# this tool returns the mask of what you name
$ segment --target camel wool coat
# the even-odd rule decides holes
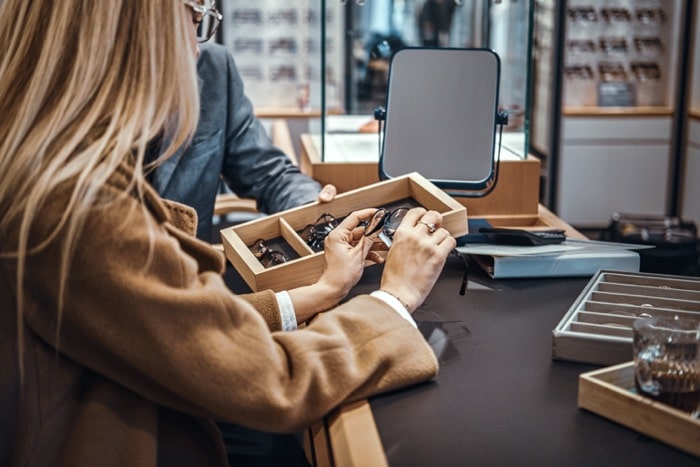
[[[227,464],[222,438],[213,420],[223,420],[269,432],[298,432],[344,401],[354,400],[433,378],[439,368],[435,356],[419,332],[381,300],[363,294],[323,314],[303,329],[281,333],[279,313],[272,291],[240,296],[232,294],[223,282],[224,256],[191,235],[196,225],[196,216],[190,207],[165,202],[147,187],[143,205],[136,196],[118,197],[125,192],[131,169],[126,165],[113,175],[100,195],[115,202],[107,209],[94,210],[79,236],[63,297],[63,313],[58,317],[60,248],[64,229],[46,247],[28,257],[24,283],[24,309],[18,325],[16,259],[0,256],[0,466],[210,466]],[[38,217],[34,232],[44,236],[59,223],[59,214],[68,201],[70,186],[56,194]],[[0,238],[0,251],[15,247],[17,238]]]

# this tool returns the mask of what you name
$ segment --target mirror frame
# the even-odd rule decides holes
[[[388,179],[414,171],[419,172],[440,188],[465,191],[464,196],[474,196],[474,192],[492,188],[497,170],[494,156],[499,113],[498,107],[501,63],[498,54],[490,48],[441,48],[407,47],[396,52],[391,58],[388,79],[379,163],[378,167],[380,179]],[[449,173],[438,176],[426,172],[426,160],[416,160],[414,165],[402,154],[400,170],[396,168],[396,156],[390,153],[387,159],[387,150],[396,152],[395,147],[399,147],[397,141],[406,137],[405,130],[400,130],[401,127],[411,130],[416,127],[416,122],[406,122],[405,117],[407,113],[413,113],[410,104],[403,106],[411,96],[404,90],[408,88],[423,89],[432,89],[420,84],[427,83],[430,77],[435,75],[435,70],[429,71],[421,76],[422,81],[416,85],[415,76],[403,73],[403,61],[400,69],[395,68],[397,60],[408,60],[425,56],[425,52],[437,55],[432,59],[448,60],[447,66],[456,66],[460,70],[470,70],[468,81],[478,83],[480,79],[493,84],[485,91],[471,92],[468,83],[456,90],[459,94],[466,92],[477,97],[470,100],[466,107],[478,109],[466,124],[475,127],[476,131],[471,130],[469,136],[484,134],[484,140],[475,145],[469,144],[470,147],[490,148],[484,156],[484,161],[479,161],[479,170],[486,168],[486,173],[480,173],[469,179],[452,179]],[[439,127],[429,127],[421,128],[421,135],[440,134],[445,121],[449,116],[437,109],[432,109],[442,117],[432,119]],[[472,70],[467,63],[474,54],[488,54],[488,60],[493,60],[493,68],[476,67]],[[458,128],[454,128],[455,142],[446,144],[453,147],[460,142],[463,147],[464,132],[460,132]],[[466,151],[450,155],[456,164],[465,159]],[[438,104],[450,99],[450,94],[434,99]],[[402,79],[400,91],[394,91],[397,79]],[[452,63],[455,57],[467,62]],[[484,101],[489,103],[488,109],[484,109]],[[447,93],[454,93],[455,89],[448,89]],[[492,75],[483,77],[484,71]],[[443,87],[437,91],[446,91]],[[482,123],[485,118],[489,123]],[[402,92],[402,96],[395,93]],[[478,121],[478,125],[471,124]],[[416,145],[423,145],[422,141]]]

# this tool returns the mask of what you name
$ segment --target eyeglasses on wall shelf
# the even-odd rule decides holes
[[[666,14],[663,8],[637,8],[635,11],[635,16],[639,22],[648,25],[661,24],[666,22]]]
[[[624,64],[616,62],[603,62],[598,64],[598,71],[599,77],[601,82],[624,82],[628,80],[628,74],[625,68]]]
[[[628,53],[628,48],[627,41],[625,37],[604,37],[599,39],[599,44],[600,50],[606,54],[611,55],[620,55]]]
[[[596,45],[594,41],[589,39],[582,40],[576,39],[566,40],[566,47],[568,52],[575,54],[594,53],[597,49]]]
[[[654,8],[644,7],[637,7],[632,10],[624,7],[601,7],[599,12],[593,5],[581,5],[567,8],[567,17],[569,21],[580,25],[593,24],[599,21],[599,19],[608,24],[629,24],[635,21],[640,24],[645,25],[660,25],[666,23],[667,15],[663,8],[659,7]]]
[[[656,36],[635,36],[633,40],[636,51],[642,54],[658,54],[664,52],[664,46],[662,41],[660,37]]]
[[[662,75],[660,67],[658,63],[654,62],[630,62],[630,68],[637,81],[643,82],[646,81],[657,81],[661,79]]]
[[[296,8],[279,8],[281,9],[271,10],[268,14],[268,23],[275,25],[297,25],[299,21],[298,13]]]
[[[253,25],[257,26],[261,25],[263,21],[263,17],[262,12],[259,8],[236,8],[233,12],[231,17],[233,24],[240,26],[247,25]]]
[[[627,23],[631,21],[632,17],[631,13],[627,8],[617,7],[612,7],[608,8],[601,8],[601,16],[604,21],[608,23]]]
[[[569,81],[578,80],[590,80],[594,79],[594,75],[593,68],[589,65],[585,65],[575,64],[573,65],[569,65],[564,68],[564,73],[565,79]]]
[[[598,15],[596,9],[592,6],[580,6],[578,7],[571,7],[567,9],[567,16],[569,20],[575,23],[582,24],[587,24],[594,23],[598,21]]]

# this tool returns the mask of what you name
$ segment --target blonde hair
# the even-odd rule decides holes
[[[44,248],[62,230],[58,315],[60,319],[64,291],[76,242],[89,211],[101,202],[96,195],[121,163],[134,160],[136,170],[127,192],[143,193],[144,179],[143,163],[148,142],[159,136],[168,143],[163,152],[165,158],[186,142],[195,129],[199,112],[195,59],[190,37],[192,25],[191,14],[181,0],[146,1],[142,0],[1,0],[0,6],[0,111],[0,258],[16,258],[18,331],[20,353],[22,348],[23,278],[27,255]],[[35,218],[58,187],[67,182],[73,186],[70,202],[61,208],[61,223],[44,238],[28,240]]]

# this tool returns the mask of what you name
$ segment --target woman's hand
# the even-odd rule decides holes
[[[324,243],[325,259],[324,271],[318,281],[337,291],[339,297],[338,301],[345,297],[362,276],[367,258],[376,261],[380,260],[374,253],[370,254],[370,249],[374,243],[373,239],[363,236],[364,227],[360,225],[361,221],[368,220],[377,209],[369,208],[351,213],[334,229],[327,236]]]
[[[377,262],[384,260],[374,252],[369,252],[374,243],[374,239],[363,235],[364,227],[360,225],[361,221],[369,219],[376,209],[368,208],[351,213],[335,228],[327,236],[324,243],[324,256],[325,264],[323,273],[315,284],[288,290],[299,322],[306,321],[317,313],[331,308],[345,298],[351,289],[359,280],[363,273],[366,259]]]
[[[456,241],[442,225],[442,215],[435,211],[427,211],[423,208],[414,208],[407,213],[394,235],[392,244],[387,256],[381,281],[381,288],[400,299],[412,312],[423,302],[434,285],[443,267],[447,257],[456,245]]]

